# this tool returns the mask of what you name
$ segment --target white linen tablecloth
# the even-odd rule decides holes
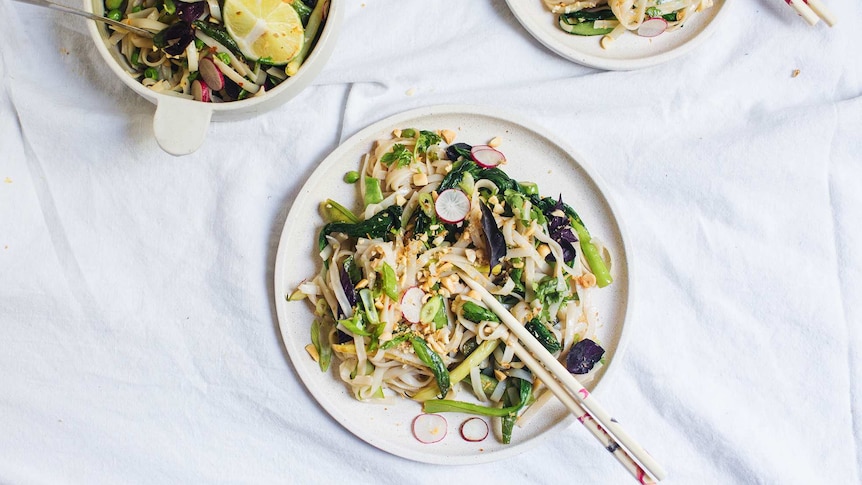
[[[302,385],[283,348],[274,311],[273,265],[284,218],[307,175],[340,142],[374,121],[413,107],[463,103],[516,111],[576,148],[607,183],[628,231],[634,300],[629,347],[600,398],[669,471],[668,484],[793,483],[852,484],[862,480],[862,290],[862,41],[862,5],[848,0],[827,0],[840,20],[834,28],[808,26],[781,0],[734,1],[719,30],[693,53],[663,65],[633,72],[604,72],[570,63],[544,48],[521,27],[502,0],[409,2],[378,0],[348,1],[336,51],[313,85],[285,105],[250,121],[214,123],[201,150],[179,159],[161,152],[152,136],[153,107],[106,71],[81,19],[4,0],[0,4],[0,482],[19,484],[78,483],[466,483],[629,483],[627,473],[578,425],[505,462],[453,467],[414,463],[378,450],[350,434],[324,412]]]

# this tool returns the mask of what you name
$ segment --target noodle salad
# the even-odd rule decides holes
[[[328,0],[105,0],[105,17],[153,32],[152,38],[111,27],[111,34],[107,40],[108,46],[114,46],[125,60],[130,73],[146,87],[160,93],[207,102],[228,102],[261,95],[297,73],[316,41],[328,10]]]
[[[551,13],[558,14],[558,26],[569,34],[585,36],[602,36],[600,43],[602,48],[608,48],[612,42],[627,31],[634,32],[643,37],[655,37],[667,31],[673,31],[682,28],[689,18],[694,14],[712,6],[714,0],[542,0]]]
[[[357,399],[374,401],[399,396],[422,402],[425,413],[462,412],[502,420],[502,443],[510,443],[513,424],[539,408],[551,395],[514,354],[505,325],[461,279],[464,274],[484,286],[551,352],[586,383],[603,363],[604,351],[597,340],[598,315],[590,294],[612,283],[609,252],[589,233],[579,215],[559,197],[542,197],[535,183],[514,181],[500,167],[507,163],[497,137],[486,145],[453,144],[455,133],[449,130],[431,131],[411,129],[394,130],[391,138],[378,140],[362,159],[360,171],[346,173],[345,182],[357,184],[363,210],[358,214],[329,198],[320,205],[325,222],[316,242],[322,262],[319,274],[300,283],[287,300],[308,300],[315,310],[310,343],[305,348],[326,373],[334,363],[337,373]]]

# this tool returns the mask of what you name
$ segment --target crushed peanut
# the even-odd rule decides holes
[[[440,133],[443,139],[447,144],[451,144],[455,139],[456,137],[456,133],[451,130],[445,129],[440,132]]]
[[[428,184],[428,179],[427,174],[421,172],[419,173],[414,174],[412,179],[415,186],[422,187]]]
[[[578,278],[578,282],[582,287],[586,288],[590,288],[596,284],[596,276],[592,273],[585,273]]]
[[[359,290],[364,288],[368,286],[369,282],[368,278],[363,278],[355,285],[355,289]]]
[[[317,351],[317,350],[313,344],[309,344],[305,346],[305,350],[308,352],[311,357],[315,362],[319,362],[319,355]]]
[[[501,145],[502,141],[502,139],[498,136],[493,137],[488,143],[488,146],[495,148]]]

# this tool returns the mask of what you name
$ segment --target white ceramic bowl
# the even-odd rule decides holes
[[[320,72],[333,51],[342,18],[342,0],[318,0],[330,2],[328,15],[317,42],[295,76],[290,77],[265,94],[241,100],[222,103],[205,103],[157,93],[143,86],[130,71],[118,49],[107,44],[108,32],[106,27],[93,21],[88,21],[88,28],[98,50],[111,70],[121,81],[138,94],[156,105],[153,126],[154,135],[159,146],[172,155],[184,155],[194,152],[203,144],[210,121],[246,119],[276,107],[290,100],[306,87]],[[83,8],[97,15],[104,15],[104,0],[83,0]]]

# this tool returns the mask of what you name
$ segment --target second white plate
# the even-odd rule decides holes
[[[324,374],[304,349],[310,342],[310,325],[315,317],[307,301],[287,302],[286,297],[303,280],[317,273],[322,263],[315,250],[316,235],[323,223],[318,213],[318,203],[329,198],[355,209],[359,198],[354,187],[341,181],[345,172],[358,169],[362,155],[369,151],[375,140],[390,136],[394,128],[409,128],[433,130],[450,129],[457,132],[457,141],[481,145],[497,135],[504,141],[500,148],[508,158],[507,173],[517,180],[528,180],[538,183],[541,194],[555,197],[560,194],[580,214],[593,236],[601,239],[613,255],[612,274],[615,280],[612,285],[592,293],[601,321],[598,336],[606,350],[607,363],[589,389],[606,380],[624,348],[624,327],[629,305],[629,283],[627,254],[622,229],[613,208],[597,178],[573,151],[528,124],[500,111],[466,106],[439,106],[410,111],[378,122],[354,135],[329,155],[309,178],[295,201],[285,222],[275,262],[274,285],[278,321],[285,347],[298,374],[314,397],[327,412],[353,434],[374,446],[404,458],[435,464],[468,464],[500,459],[520,452],[575,420],[558,401],[552,399],[525,427],[516,427],[511,444],[505,446],[492,436],[479,443],[469,443],[459,436],[457,427],[466,416],[450,415],[449,435],[437,444],[422,444],[412,436],[410,426],[414,417],[421,413],[421,404],[397,397],[381,405],[357,401],[333,370]]]
[[[652,38],[641,37],[633,33],[626,33],[615,40],[609,49],[603,49],[600,45],[600,36],[579,36],[569,34],[561,30],[557,24],[557,17],[546,8],[542,0],[506,0],[509,7],[515,16],[526,30],[549,49],[561,56],[574,62],[590,67],[609,70],[631,70],[649,67],[674,59],[687,53],[706,40],[719,23],[729,0],[716,0],[711,8],[698,13],[686,22],[685,26],[675,32],[668,32]]]

